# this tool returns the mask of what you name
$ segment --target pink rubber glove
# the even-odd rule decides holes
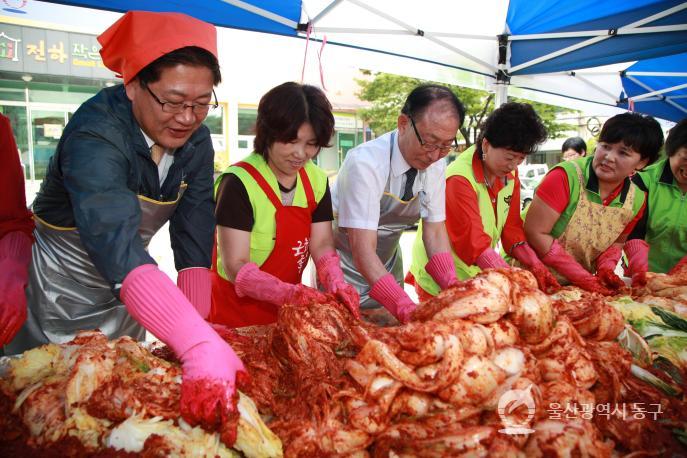
[[[209,269],[201,267],[182,269],[178,274],[177,281],[177,285],[203,318],[207,318],[209,314],[211,306],[211,279]]]
[[[302,284],[295,285],[281,281],[275,276],[260,270],[256,263],[245,263],[236,275],[235,288],[236,292],[239,297],[243,297],[247,296],[259,300],[271,303],[278,306],[288,303],[298,305],[306,305],[325,302],[328,300],[325,294],[313,288],[308,287]]]
[[[130,314],[148,330],[172,348],[181,361],[183,373],[181,397],[181,413],[183,418],[192,425],[199,424],[208,431],[220,431],[222,441],[230,447],[235,441],[238,415],[236,404],[238,397],[236,390],[237,379],[241,386],[247,379],[247,374],[242,363],[229,345],[221,339],[208,323],[203,320],[194,307],[170,279],[153,264],[138,266],[126,276],[121,289],[121,297]]]
[[[478,267],[483,270],[489,268],[506,268],[510,267],[505,261],[495,250],[491,248],[486,248],[475,261]]]
[[[648,264],[649,246],[644,240],[638,239],[633,239],[626,242],[623,247],[628,259],[628,272],[632,279],[632,287],[640,287],[646,285],[646,274],[649,268]]]
[[[518,261],[529,269],[535,277],[540,289],[547,293],[552,293],[560,289],[560,285],[556,279],[546,266],[541,261],[529,245],[530,244],[525,243],[512,248],[512,254]]]
[[[31,238],[21,231],[7,233],[0,241],[0,346],[6,345],[12,340],[23,324],[27,316],[25,289],[28,279],[28,267],[31,260],[31,250],[32,242]]]
[[[667,273],[670,275],[678,274],[687,264],[687,256],[685,256]]]
[[[338,255],[335,251],[330,251],[321,256],[315,264],[318,278],[326,291],[333,294],[349,309],[356,319],[360,319],[360,312],[359,308],[360,304],[359,293],[353,286],[345,282],[343,274],[340,265],[340,259]]]
[[[395,317],[402,323],[408,323],[411,313],[415,310],[417,306],[407,294],[399,285],[391,273],[387,273],[376,281],[372,287],[369,296],[382,305]]]
[[[424,269],[427,271],[440,287],[443,290],[459,282],[458,281],[456,274],[454,262],[451,253],[447,252],[440,253],[435,253],[429,260]]]
[[[611,291],[599,283],[598,279],[582,267],[560,244],[558,240],[554,240],[548,253],[540,259],[546,265],[553,268],[577,286],[588,291],[595,292],[606,295],[612,295]]]
[[[618,244],[613,244],[597,257],[596,263],[597,271],[596,276],[600,281],[603,284],[612,289],[618,289],[624,287],[625,283],[618,276],[614,271],[622,254],[622,249]]]

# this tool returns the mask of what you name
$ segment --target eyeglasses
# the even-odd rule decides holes
[[[413,119],[411,116],[408,116],[415,134],[422,148],[427,152],[433,152],[439,150],[443,154],[449,153],[451,151],[457,149],[457,138],[454,138],[452,144],[447,146],[443,145],[430,144],[423,141],[417,129]]]
[[[156,102],[160,104],[163,112],[174,114],[180,114],[190,107],[195,114],[207,114],[210,110],[218,107],[218,101],[214,89],[212,91],[214,103],[208,104],[187,104],[183,102],[177,102],[161,101],[150,89],[146,84],[145,87]]]

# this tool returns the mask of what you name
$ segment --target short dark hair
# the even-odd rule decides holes
[[[580,137],[573,137],[566,139],[562,146],[561,151],[563,153],[569,149],[573,149],[575,151],[579,154],[584,155],[587,150],[587,146],[584,140]]]
[[[673,127],[669,132],[665,142],[665,151],[667,156],[670,157],[674,156],[680,148],[687,147],[687,118],[684,118]]]
[[[141,85],[146,86],[159,80],[163,69],[174,67],[178,65],[184,65],[209,68],[213,75],[213,83],[216,87],[221,81],[221,74],[219,64],[217,58],[210,52],[202,48],[194,46],[190,46],[177,49],[161,56],[140,70],[136,77]]]
[[[663,144],[663,133],[659,123],[653,117],[631,112],[626,112],[612,117],[605,122],[599,135],[599,142],[611,143],[617,143],[622,142],[624,145],[633,149],[639,153],[642,159],[649,159],[647,165],[655,162],[658,158],[660,150]]]
[[[494,148],[505,148],[528,155],[536,151],[538,146],[547,139],[547,130],[541,118],[529,104],[513,102],[509,102],[502,105],[491,113],[483,124],[476,145],[476,151],[482,155],[482,142],[485,138]]]
[[[440,100],[448,101],[453,107],[459,119],[459,125],[462,126],[465,116],[465,109],[463,104],[451,90],[447,87],[435,84],[425,84],[415,87],[407,97],[401,112],[406,115],[416,119],[422,116],[428,107],[434,102]]]
[[[332,112],[332,107],[324,92],[315,86],[298,84],[294,82],[287,82],[273,88],[262,97],[259,103],[255,129],[254,150],[268,160],[268,149],[276,142],[290,142],[297,138],[299,129],[305,122],[310,123],[316,136],[317,144],[320,148],[328,146],[334,132],[335,121]]]

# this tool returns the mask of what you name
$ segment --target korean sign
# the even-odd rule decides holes
[[[100,48],[95,36],[0,23],[0,71],[8,71],[35,74],[46,74],[64,76],[72,76],[88,78],[114,79],[113,73],[103,66],[99,53]]]

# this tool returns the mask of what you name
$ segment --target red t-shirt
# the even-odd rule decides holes
[[[33,226],[32,213],[27,209],[24,184],[24,179],[16,144],[8,118],[0,114],[0,197],[0,239],[10,232],[21,231],[32,237]]]
[[[457,256],[468,265],[474,265],[477,259],[486,249],[491,247],[491,238],[484,230],[478,204],[477,194],[468,180],[461,176],[451,176],[446,183],[446,222],[447,230],[452,247]],[[520,183],[517,177],[512,173],[507,176],[507,180],[515,180],[511,203],[505,224],[501,236],[501,243],[508,254],[515,244],[526,240],[520,215]],[[495,180],[489,191],[494,211],[496,214],[496,201],[499,191],[506,185],[500,180]],[[483,165],[476,154],[473,159],[473,172],[478,182],[484,182]]]
[[[558,167],[551,170],[545,177],[536,190],[536,196],[559,214],[564,212],[570,201],[570,190],[567,173],[564,169]],[[635,217],[623,230],[622,235],[629,235],[637,223],[642,217],[644,213],[646,205],[646,197],[641,208]],[[607,206],[621,193],[623,186],[623,182],[606,198],[602,200],[603,205]]]

